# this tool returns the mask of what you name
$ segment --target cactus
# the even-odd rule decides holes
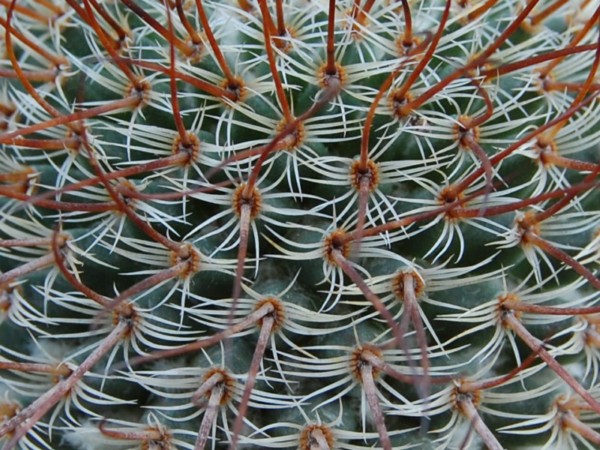
[[[595,0],[317,0],[1,0],[0,157],[0,443],[3,449],[298,449],[303,450],[593,448],[600,446],[600,201],[599,2]]]

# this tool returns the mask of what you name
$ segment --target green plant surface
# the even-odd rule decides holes
[[[596,0],[0,0],[0,443],[3,449],[193,449],[399,450],[404,449],[600,449],[600,101],[600,2]]]

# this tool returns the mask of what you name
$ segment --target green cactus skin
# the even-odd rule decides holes
[[[599,0],[237,0],[1,0],[0,129],[0,443],[3,449],[298,449],[302,450],[425,449],[600,449],[600,189],[600,77]]]

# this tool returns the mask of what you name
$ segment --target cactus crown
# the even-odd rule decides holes
[[[600,445],[599,334],[600,193],[599,4],[597,0],[399,0],[34,0],[0,0],[2,29],[0,79],[0,387],[0,438],[4,449],[158,449],[283,448],[307,450],[384,448],[592,448]]]

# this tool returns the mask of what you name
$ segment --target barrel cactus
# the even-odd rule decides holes
[[[600,202],[599,1],[589,0],[1,0],[0,141],[0,442],[4,449],[298,449],[302,450],[596,448],[600,445]]]

